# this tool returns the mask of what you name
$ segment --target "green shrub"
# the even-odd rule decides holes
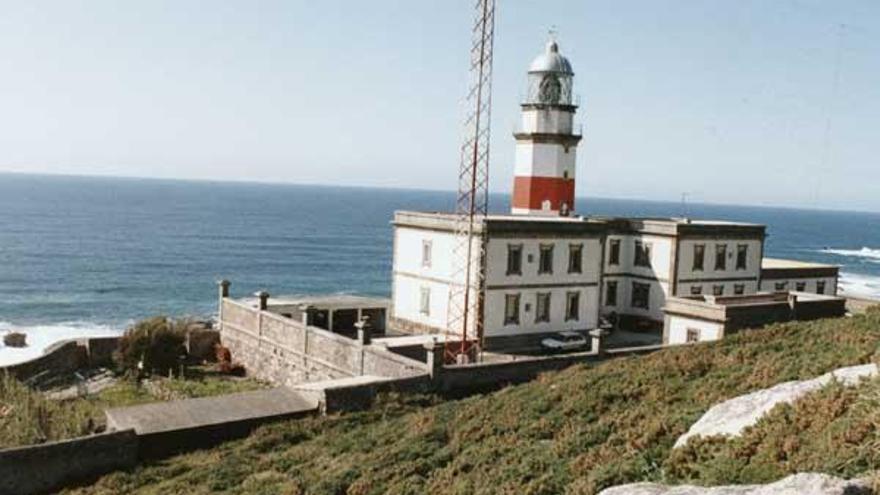
[[[186,322],[173,320],[160,316],[140,321],[126,331],[120,340],[114,357],[118,366],[124,371],[131,374],[152,373],[164,375],[178,372],[180,355],[185,354]]]

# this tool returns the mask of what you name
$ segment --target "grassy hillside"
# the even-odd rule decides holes
[[[806,453],[811,448],[840,453],[839,457],[877,445],[877,422],[856,420],[850,392],[830,388],[814,397],[815,404],[774,411],[774,420],[766,422],[741,443],[706,442],[670,459],[671,444],[710,406],[722,400],[783,381],[815,377],[834,368],[871,361],[880,343],[880,312],[854,318],[778,325],[732,337],[721,342],[666,350],[648,356],[614,360],[594,367],[578,366],[544,376],[538,381],[463,400],[444,402],[432,397],[388,397],[370,412],[292,421],[264,427],[248,438],[102,478],[92,487],[77,489],[71,493],[111,494],[120,493],[169,494],[246,493],[250,494],[513,493],[519,494],[590,493],[611,485],[639,480],[744,481],[774,477],[806,466],[839,474],[853,474],[874,468],[875,456],[863,455],[857,463],[822,462]],[[795,432],[801,444],[786,443],[787,432]],[[848,421],[858,421],[858,432],[846,433]]]

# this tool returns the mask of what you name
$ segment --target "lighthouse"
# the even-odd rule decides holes
[[[551,216],[569,216],[574,209],[575,187],[576,149],[582,136],[574,130],[573,120],[577,107],[573,100],[572,87],[574,74],[568,59],[561,55],[556,41],[552,38],[547,44],[544,52],[534,59],[528,71],[528,88],[525,100],[521,105],[522,117],[520,128],[514,135],[516,140],[515,173],[512,201],[512,214]]]

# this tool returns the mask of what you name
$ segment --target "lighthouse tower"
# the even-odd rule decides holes
[[[544,52],[533,60],[528,72],[528,89],[526,98],[522,105],[522,122],[519,130],[513,134],[516,140],[515,175],[512,199],[512,213],[530,215],[569,216],[574,208],[575,186],[576,147],[582,137],[573,130],[573,121],[576,108],[572,96],[573,71],[568,60],[560,54],[557,42],[551,39],[547,44]]]

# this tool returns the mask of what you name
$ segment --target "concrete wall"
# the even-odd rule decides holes
[[[837,295],[837,277],[811,277],[809,278],[792,278],[782,279],[771,278],[761,280],[761,291],[769,292],[784,291],[793,291],[814,293],[818,293],[817,285],[819,281],[825,282],[825,295]],[[777,289],[777,284],[785,284],[783,289]],[[803,290],[798,290],[800,282],[804,284]]]
[[[515,148],[515,167],[514,171],[516,176],[551,177],[563,177],[567,171],[569,178],[574,178],[576,169],[576,147],[566,147],[561,144],[553,143],[536,143],[532,141],[517,141]]]
[[[574,112],[569,111],[564,111],[556,109],[542,108],[529,108],[523,110],[521,114],[521,132],[531,133],[568,134],[572,133],[573,127]]]
[[[679,262],[678,271],[679,289],[676,295],[686,296],[690,295],[690,285],[703,285],[703,294],[712,295],[712,285],[724,285],[724,295],[734,295],[733,284],[745,284],[745,294],[750,294],[757,291],[757,282],[761,268],[761,254],[762,239],[692,239],[688,238],[680,241],[678,247],[678,254]],[[724,270],[715,270],[715,264],[716,246],[726,245],[726,266]],[[695,245],[703,245],[705,249],[703,265],[703,270],[693,270]],[[746,269],[736,269],[737,253],[739,244],[747,246]]]
[[[508,384],[515,384],[532,380],[542,373],[564,369],[572,365],[594,363],[625,356],[647,354],[662,349],[662,345],[631,348],[612,349],[602,353],[590,352],[530,358],[507,362],[466,365],[443,366],[433,377],[433,385],[439,392],[454,392],[463,393],[475,390],[499,388]]]
[[[615,234],[607,236],[605,251],[605,281],[618,281],[617,305],[611,306],[605,305],[605,296],[602,297],[601,314],[607,315],[613,312],[620,314],[627,314],[656,321],[663,321],[663,306],[669,290],[673,264],[673,252],[674,238],[637,234],[628,235]],[[649,309],[632,307],[632,291],[633,281],[650,285]],[[634,262],[636,241],[651,244],[650,267],[636,266]],[[613,239],[620,242],[620,262],[617,266],[609,263],[610,246]]]
[[[377,346],[362,345],[359,341],[318,328],[305,325],[301,322],[225,298],[221,302],[221,343],[230,349],[233,361],[243,364],[250,375],[280,385],[292,385],[309,382],[365,375],[372,375],[388,377],[405,377],[424,372],[424,365]]]
[[[32,446],[0,450],[0,493],[22,495],[46,493],[78,481],[85,480],[116,470],[131,468],[137,463],[138,447],[138,439],[133,430],[127,430]]]
[[[487,244],[487,257],[485,327],[485,337],[509,336],[576,329],[591,329],[597,326],[602,245],[600,238],[583,236],[571,238],[510,237],[490,238]],[[520,324],[504,325],[505,295],[520,295]],[[550,322],[535,322],[537,293],[551,293]],[[522,246],[522,274],[507,274],[508,249],[510,245]],[[538,274],[541,245],[553,245],[553,269],[551,274]],[[572,244],[582,246],[582,273],[568,273],[569,249]],[[579,319],[566,321],[565,315],[566,301],[568,292],[579,292]]]
[[[687,344],[687,334],[689,329],[697,330],[699,334],[698,340],[699,342],[719,340],[724,336],[724,326],[722,323],[683,317],[679,316],[670,316],[665,331],[667,334],[665,343],[671,345]]]
[[[402,319],[428,327],[442,329],[447,328],[449,293],[449,285],[454,279],[453,253],[455,252],[456,238],[452,232],[402,227],[394,229],[393,278],[392,283],[393,317]],[[426,314],[421,311],[421,296],[423,288],[429,292],[429,310]],[[431,256],[427,263],[423,263],[422,255],[424,242],[431,243]]]
[[[87,367],[107,366],[112,364],[112,355],[117,346],[118,338],[114,337],[79,339],[60,342],[53,345],[41,356],[29,361],[5,367],[0,367],[0,372],[4,371],[16,378],[24,381],[44,372],[59,373],[70,373]]]

